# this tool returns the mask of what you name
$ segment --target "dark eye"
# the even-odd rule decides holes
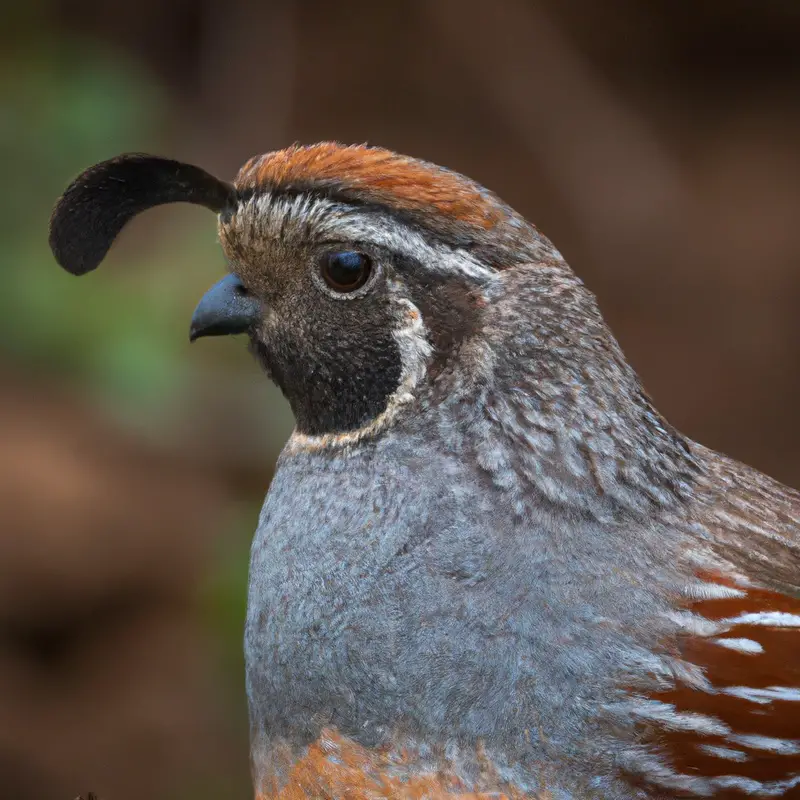
[[[326,254],[322,259],[321,266],[322,275],[325,281],[330,287],[338,292],[346,293],[354,291],[365,284],[370,275],[372,267],[371,259],[367,255],[354,251],[338,251]]]

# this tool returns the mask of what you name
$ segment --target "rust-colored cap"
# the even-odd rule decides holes
[[[235,186],[240,191],[252,190],[321,191],[359,202],[381,205],[393,210],[419,217],[435,216],[438,220],[489,230],[508,216],[508,210],[496,196],[464,176],[429,163],[380,148],[363,145],[348,146],[332,142],[323,142],[306,146],[295,145],[256,157],[246,163],[237,176]]]

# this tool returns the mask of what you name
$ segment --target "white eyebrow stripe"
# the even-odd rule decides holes
[[[410,257],[417,261],[423,261],[428,268],[451,274],[461,274],[484,282],[497,277],[497,273],[465,250],[432,243],[422,235],[396,220],[386,218],[380,215],[350,214],[343,215],[330,215],[320,222],[317,230],[343,238],[370,242]]]
[[[427,270],[443,275],[462,276],[483,286],[499,279],[500,272],[486,264],[466,248],[448,245],[435,239],[430,239],[411,226],[385,213],[365,211],[341,201],[306,193],[290,194],[268,192],[254,194],[239,205],[231,219],[225,224],[220,223],[220,232],[237,240],[240,245],[258,251],[267,247],[269,242],[290,240],[302,243],[316,239],[359,242],[374,245],[422,263]],[[553,257],[562,257],[555,251]]]
[[[718,638],[710,640],[716,644],[737,651],[750,654],[759,654],[764,652],[763,646],[759,643],[751,639],[743,638]]]
[[[302,240],[308,237],[359,241],[376,245],[425,263],[426,268],[442,273],[465,276],[484,284],[497,278],[499,274],[465,249],[446,245],[429,239],[410,226],[397,219],[381,213],[367,213],[346,203],[305,193],[294,195],[265,192],[255,195],[240,205],[228,225],[242,244],[253,247],[270,240],[298,237]],[[301,230],[293,229],[292,225],[301,224]]]

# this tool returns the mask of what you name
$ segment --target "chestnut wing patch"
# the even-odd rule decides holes
[[[706,689],[683,685],[651,696],[651,700],[667,705],[662,726],[654,725],[656,743],[664,764],[677,775],[692,779],[685,782],[687,797],[701,794],[715,798],[768,797],[800,797],[800,599],[773,591],[737,585],[717,575],[715,583],[732,589],[730,595],[692,602],[690,610],[698,627],[698,633],[685,635],[681,644],[683,660],[702,669],[708,682]],[[686,725],[670,725],[671,719],[685,719]]]

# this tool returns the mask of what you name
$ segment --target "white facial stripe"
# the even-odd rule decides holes
[[[315,240],[349,240],[373,244],[424,263],[426,268],[447,274],[462,275],[482,283],[490,281],[498,274],[464,249],[453,249],[429,240],[423,235],[394,217],[304,193],[294,195],[267,193],[253,196],[238,208],[228,224],[232,234],[246,247],[258,250],[260,242],[278,239],[300,243]]]
[[[462,274],[466,277],[482,282],[491,281],[496,275],[495,271],[487,267],[462,248],[454,250],[445,246],[430,242],[421,234],[392,218],[376,214],[352,213],[342,217],[329,216],[319,226],[317,230],[325,234],[352,240],[369,242],[422,262],[428,267],[447,274]]]
[[[499,275],[464,249],[453,249],[429,239],[391,216],[308,194],[260,193],[244,202],[226,224],[227,232],[245,248],[256,252],[277,241],[300,246],[319,241],[351,241],[368,244],[414,259],[440,274],[461,275],[482,284],[495,280]],[[400,408],[415,399],[415,389],[425,377],[428,363],[433,351],[421,313],[403,293],[401,283],[389,284],[390,295],[397,311],[398,324],[393,334],[401,356],[402,368],[400,384],[390,398],[385,411],[363,428],[345,433],[309,436],[295,432],[287,445],[288,449],[312,450],[343,446],[357,442],[384,428],[394,420]]]
[[[385,410],[362,428],[342,433],[331,433],[313,436],[294,431],[286,445],[286,452],[313,451],[341,448],[357,443],[383,430],[394,421],[402,407],[414,401],[416,388],[426,375],[428,361],[433,352],[421,314],[414,304],[406,298],[393,298],[401,319],[393,334],[400,353],[402,368],[399,386],[390,396]]]
[[[427,365],[433,351],[420,312],[412,302],[404,297],[395,301],[403,313],[407,323],[399,327],[393,332],[393,336],[398,346],[401,358],[402,367],[401,380],[397,392],[399,393],[397,402],[407,403],[414,400],[414,390],[424,378],[427,372]]]

